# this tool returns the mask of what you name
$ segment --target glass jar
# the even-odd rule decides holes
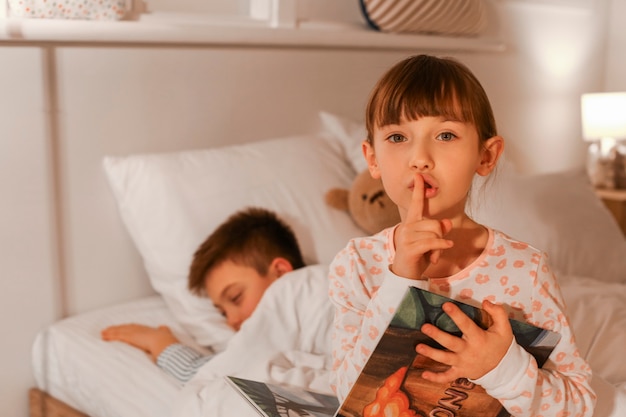
[[[615,162],[614,166],[615,172],[615,188],[620,189],[626,189],[626,140],[617,142],[615,149]]]
[[[589,145],[587,161],[587,172],[591,182],[595,188],[600,188],[611,189],[615,188],[615,180],[616,151],[616,147],[611,148],[610,150],[602,149],[600,142],[594,142]]]

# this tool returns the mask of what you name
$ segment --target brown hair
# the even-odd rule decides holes
[[[373,133],[375,128],[392,124],[398,124],[401,119],[412,120],[426,116],[441,116],[464,122],[471,122],[476,127],[481,143],[497,134],[495,119],[487,96],[480,82],[465,65],[451,58],[442,58],[426,55],[417,55],[401,61],[388,70],[378,82],[371,93],[366,111],[367,140],[373,145]]]
[[[203,296],[205,288],[205,280],[208,273],[223,262],[229,260],[237,264],[252,267],[261,275],[265,275],[273,259],[280,257],[287,259],[294,269],[303,267],[304,263],[296,237],[291,228],[274,213],[265,209],[252,207],[233,214],[212,233],[206,239],[199,247],[195,253],[190,268],[188,279],[188,287],[192,293]]]

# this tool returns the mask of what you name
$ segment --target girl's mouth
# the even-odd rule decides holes
[[[425,176],[423,176],[424,186],[424,197],[426,198],[430,198],[434,197],[437,193],[438,192],[438,188],[434,185],[432,179]]]
[[[431,198],[437,195],[438,191],[438,188],[434,187],[434,186],[427,182],[424,182],[424,197],[427,198]],[[413,184],[410,188],[410,189],[412,193],[414,189],[414,185]]]
[[[418,181],[423,184],[424,196],[427,199],[435,197],[438,194],[439,190],[437,183],[430,175],[426,174],[420,174],[421,179],[416,179],[413,181]],[[415,187],[416,183],[414,182],[409,184],[409,188],[411,192],[414,192]]]
[[[425,184],[424,187],[424,197],[428,199],[434,197],[438,192],[438,188],[435,188],[433,187],[429,184]]]

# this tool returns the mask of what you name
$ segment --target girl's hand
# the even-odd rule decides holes
[[[449,219],[440,220],[424,218],[424,181],[422,176],[416,172],[412,199],[407,214],[396,230],[394,238],[396,247],[396,254],[391,269],[393,273],[399,276],[411,279],[421,279],[424,272],[431,263],[436,264],[441,255],[441,251],[453,246],[453,242],[443,238],[453,228]]]
[[[445,332],[430,324],[423,324],[422,331],[427,335],[449,350],[448,351],[436,349],[423,344],[418,344],[416,348],[417,353],[449,366],[447,370],[440,373],[426,371],[421,375],[427,380],[440,383],[451,382],[459,378],[477,379],[483,376],[496,367],[509,349],[513,338],[513,334],[507,314],[503,306],[494,304],[485,300],[483,304],[483,309],[492,316],[493,323],[487,330],[483,330],[477,325],[454,304],[448,302],[443,305],[444,310],[459,328],[463,334],[460,338]]]

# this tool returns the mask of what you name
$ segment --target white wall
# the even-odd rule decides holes
[[[606,64],[607,62],[604,88],[597,91],[626,91],[626,31],[623,20],[626,15],[626,1],[622,0],[610,0],[611,8],[609,14],[610,18],[608,30],[609,34],[607,43]]]
[[[57,295],[52,274],[56,266],[53,260],[54,239],[51,228],[53,212],[50,202],[49,163],[43,112],[45,105],[42,85],[41,54],[36,48],[0,48],[0,148],[0,190],[2,197],[0,208],[0,263],[2,270],[0,297],[0,327],[3,333],[0,360],[0,414],[25,417],[27,406],[26,391],[33,383],[30,361],[30,351],[35,333],[58,317]]]
[[[292,53],[287,49],[270,54],[250,51],[250,56],[232,55],[226,50],[129,48],[91,48],[67,47],[56,51],[59,114],[58,136],[62,177],[69,178],[74,172],[99,166],[91,159],[99,150],[90,148],[90,136],[134,135],[157,141],[164,151],[173,141],[201,147],[203,135],[254,132],[261,136],[285,134],[313,127],[304,115],[317,110],[316,106],[340,91],[334,108],[326,109],[359,118],[368,92],[336,87],[342,75],[328,70],[346,62],[357,63],[364,70],[353,75],[368,85],[393,62],[414,51],[380,53],[374,57],[364,52],[336,51],[320,62],[320,52],[314,50]],[[503,7],[502,28],[509,49],[502,53],[455,53],[479,76],[492,100],[501,133],[508,139],[507,153],[525,172],[541,172],[583,166],[585,147],[580,138],[580,93],[591,91],[626,89],[624,46],[626,31],[619,21],[626,11],[623,0],[612,0],[611,23],[605,40],[606,0],[576,0],[572,8],[567,1],[545,0],[499,0]],[[30,367],[30,347],[37,331],[60,316],[55,235],[51,220],[55,214],[52,199],[50,140],[55,138],[46,125],[45,67],[41,47],[0,46],[0,186],[5,197],[0,208],[0,257],[4,273],[0,295],[0,319],[4,334],[0,364],[0,415],[27,416],[27,389],[33,385]],[[94,243],[64,254],[68,300],[63,307],[70,312],[79,312],[150,293],[148,283],[125,285],[124,276],[98,276],[107,255]],[[294,105],[299,115],[282,124],[283,117],[263,108],[260,114],[249,108],[250,123],[244,126],[228,116],[233,110],[219,107],[219,94],[230,87],[204,85],[206,71],[223,71],[229,84],[237,82],[229,74],[253,81],[256,73],[269,77],[275,65],[289,65],[302,72],[289,79],[265,80],[268,84],[250,84],[253,92],[281,100],[280,88],[301,88],[303,101]],[[103,178],[93,183],[93,176],[83,181],[72,176],[61,203],[70,217],[64,219],[63,238],[77,243],[121,225],[113,223],[89,225],[89,212],[97,205],[113,214],[111,201],[90,201],[89,187],[105,188]],[[120,239],[119,248],[111,248],[111,263],[121,256],[132,259],[139,271],[142,267],[128,240]],[[331,87],[326,91],[310,91],[300,81],[309,77],[323,77]],[[256,117],[275,117],[276,131],[254,131]],[[120,140],[109,145],[111,152],[130,152],[136,149]],[[167,83],[169,96],[158,96],[155,92]]]
[[[502,28],[507,39],[508,51],[487,57],[469,57],[470,62],[478,61],[477,74],[485,86],[492,101],[501,134],[507,139],[507,156],[516,163],[520,170],[528,173],[555,171],[582,166],[587,147],[581,139],[580,118],[580,94],[601,87],[604,61],[605,14],[603,1],[589,0],[572,2],[520,0],[509,0],[504,3],[506,12],[502,20]]]

